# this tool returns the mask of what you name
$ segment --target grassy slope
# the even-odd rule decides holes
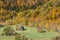
[[[38,33],[36,28],[32,27],[24,27],[28,30],[22,31],[16,31],[15,29],[16,32],[21,33],[27,35],[27,37],[33,40],[53,40],[51,39],[55,36],[58,36],[59,34],[60,33],[52,32],[40,33]],[[14,40],[14,37],[10,36],[6,37],[8,36],[0,36],[0,40]],[[0,28],[0,34],[3,32],[1,31],[5,28]],[[14,28],[15,28],[15,27],[14,26]]]

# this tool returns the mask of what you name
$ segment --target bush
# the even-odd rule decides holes
[[[29,39],[25,37],[27,36],[21,34],[17,34],[15,38],[15,40],[27,40]]]
[[[6,27],[7,28],[4,28],[3,32],[5,32],[1,35],[5,34],[3,35],[10,36],[15,36],[17,33],[10,27]]]
[[[53,39],[54,40],[60,40],[60,36],[58,36]]]
[[[8,34],[10,30],[10,27],[7,27],[6,29],[5,27],[3,31],[5,35],[9,35]]]

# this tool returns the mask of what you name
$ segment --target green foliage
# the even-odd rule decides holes
[[[10,27],[8,27],[3,30],[5,35],[9,35],[8,34],[10,30]]]
[[[17,34],[15,38],[15,40],[28,40],[25,35],[19,34]]]
[[[10,27],[6,27],[5,29],[4,27],[3,33],[4,31],[4,35],[9,36],[17,35],[16,34],[16,32],[14,31],[15,30]]]

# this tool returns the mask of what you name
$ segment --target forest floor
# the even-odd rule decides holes
[[[22,31],[18,30],[20,31],[16,31],[15,25],[10,27],[14,27],[14,29],[17,33],[21,33],[25,35],[26,35],[26,37],[32,40],[54,40],[52,39],[56,36],[59,36],[60,34],[60,33],[55,32],[51,32],[39,33],[37,32],[37,28],[33,27],[28,27],[24,26],[26,27],[24,28],[28,30]],[[1,36],[1,33],[3,33],[3,29],[5,28],[0,28],[0,40],[15,40],[15,37],[13,36]]]

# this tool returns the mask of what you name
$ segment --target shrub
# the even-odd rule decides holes
[[[17,34],[15,38],[15,40],[27,40],[29,39],[25,37],[27,36],[21,34]]]
[[[8,34],[10,30],[10,27],[7,27],[6,29],[5,27],[3,31],[5,35],[9,35]]]
[[[5,29],[4,27],[3,33],[4,31],[4,35],[9,36],[15,36],[17,33],[10,27],[6,27]]]
[[[60,36],[58,36],[53,39],[54,40],[60,40]]]

